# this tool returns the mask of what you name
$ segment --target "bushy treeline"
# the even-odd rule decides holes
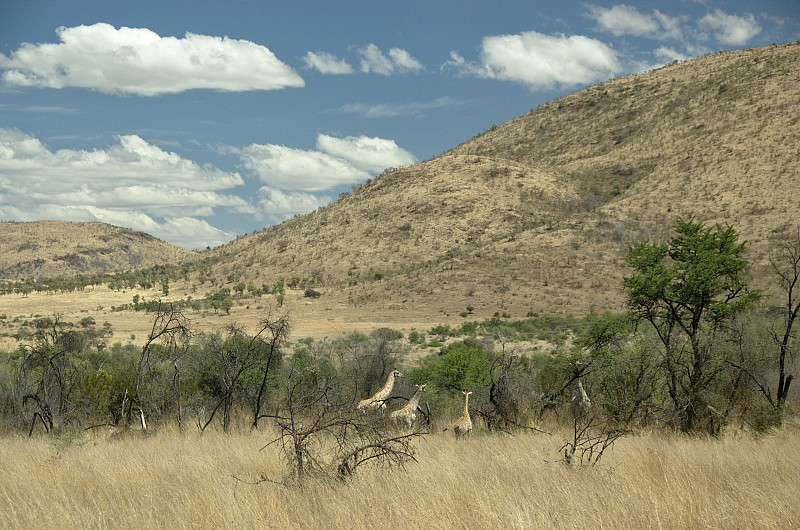
[[[301,339],[294,345],[287,344],[289,322],[286,316],[267,316],[254,334],[233,325],[211,333],[196,334],[180,311],[165,305],[156,313],[145,346],[106,344],[111,331],[108,325],[98,326],[90,317],[73,324],[54,317],[33,320],[31,333],[17,349],[0,357],[0,422],[3,430],[60,432],[106,424],[138,426],[172,422],[204,428],[217,421],[226,431],[234,425],[252,426],[275,414],[284,404],[289,387],[297,395],[316,396],[320,389],[351,407],[380,388],[394,368],[404,372],[387,403],[387,411],[401,408],[418,384],[426,383],[422,417],[443,427],[461,412],[463,388],[472,391],[471,411],[481,426],[503,431],[540,426],[543,417],[570,419],[569,403],[579,379],[592,400],[592,411],[622,427],[648,426],[681,429],[685,410],[676,407],[669,386],[689,384],[685,371],[670,365],[653,327],[638,324],[631,314],[593,314],[572,321],[571,342],[547,353],[519,354],[520,338],[500,342],[485,321],[415,362],[406,360],[413,345],[400,332],[383,327],[369,334],[357,332],[326,340]],[[796,400],[776,402],[779,368],[773,335],[780,331],[784,319],[776,311],[759,308],[740,315],[723,334],[717,334],[708,353],[713,359],[714,373],[699,392],[706,407],[695,415],[703,419],[690,429],[714,433],[728,422],[761,430],[779,424],[786,407],[795,408]],[[504,330],[530,326],[529,320],[492,321]],[[785,370],[796,371],[795,360]]]
[[[109,326],[98,327],[90,317],[72,324],[55,317],[39,319],[17,349],[0,357],[0,420],[4,429],[55,431],[101,424],[193,423],[202,429],[218,420],[226,431],[236,422],[256,427],[264,418],[293,418],[285,430],[299,448],[305,445],[293,421],[298,410],[312,418],[318,408],[337,422],[361,400],[374,394],[396,368],[404,374],[384,403],[386,412],[403,407],[418,385],[426,384],[419,417],[443,426],[462,410],[462,390],[472,391],[471,412],[489,429],[506,430],[535,427],[546,415],[602,418],[584,425],[614,426],[615,432],[638,426],[657,426],[689,432],[715,433],[732,421],[761,431],[780,424],[787,410],[796,409],[797,338],[794,324],[800,312],[800,237],[782,247],[772,262],[781,296],[777,305],[769,305],[747,285],[745,247],[731,227],[711,227],[678,218],[675,237],[666,242],[643,241],[631,245],[627,258],[633,273],[624,280],[630,310],[620,314],[592,312],[583,318],[533,317],[516,321],[500,316],[454,328],[439,325],[426,333],[412,332],[408,338],[388,328],[318,341],[303,338],[289,348],[289,318],[268,312],[254,332],[233,324],[209,334],[194,331],[179,304],[157,304],[152,309],[152,326],[143,346],[108,344]],[[548,340],[556,348],[548,352],[524,352],[516,346],[535,338]],[[406,355],[414,348],[431,354],[410,362]],[[570,458],[580,441],[576,433]]]
[[[111,328],[107,325],[98,328],[90,317],[77,324],[63,321],[60,317],[39,318],[32,322],[32,330],[16,349],[0,357],[0,423],[4,429],[56,432],[102,424],[125,425],[134,422],[145,427],[153,422],[175,421],[182,425],[189,421],[205,426],[217,417],[228,430],[234,407],[250,408],[252,417],[258,417],[263,411],[280,371],[283,348],[289,329],[288,319],[284,316],[264,319],[256,332],[252,334],[233,324],[212,333],[197,334],[179,308],[164,303],[153,315],[152,327],[143,346],[108,344]]]

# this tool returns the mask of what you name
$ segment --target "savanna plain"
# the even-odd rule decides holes
[[[105,439],[93,434],[78,438],[6,437],[0,447],[0,526],[7,528],[187,528],[210,527],[251,528],[363,528],[392,527],[421,528],[791,528],[800,518],[797,494],[800,489],[800,428],[795,421],[765,436],[734,430],[719,438],[691,437],[676,434],[643,432],[619,439],[597,466],[565,466],[558,451],[569,433],[564,427],[547,434],[536,432],[507,435],[476,433],[470,440],[457,440],[449,431],[428,435],[418,443],[416,459],[404,469],[366,468],[346,481],[309,480],[302,487],[263,481],[264,477],[280,479],[287,471],[276,446],[265,447],[271,432],[242,430],[233,433],[181,431],[167,426],[146,437],[134,432]]]

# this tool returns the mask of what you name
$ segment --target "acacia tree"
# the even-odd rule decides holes
[[[682,431],[691,431],[708,425],[709,412],[706,393],[723,371],[723,365],[715,355],[714,336],[721,326],[743,310],[752,306],[760,297],[760,292],[749,290],[745,271],[748,261],[743,257],[747,243],[738,241],[738,233],[730,226],[713,228],[678,217],[676,221],[676,236],[666,243],[652,243],[648,240],[632,244],[626,257],[635,274],[623,280],[632,313],[637,320],[649,322],[653,327],[663,347],[660,366],[666,389],[672,401]]]

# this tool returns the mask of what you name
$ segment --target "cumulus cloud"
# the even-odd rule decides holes
[[[76,221],[100,221],[145,231],[172,243],[194,248],[220,244],[232,238],[232,234],[217,229],[193,216],[212,216],[218,207],[237,212],[253,212],[253,207],[243,199],[222,191],[244,184],[239,173],[229,173],[210,166],[201,166],[174,153],[164,151],[135,135],[117,137],[118,143],[105,150],[51,150],[36,138],[15,129],[0,128],[0,217],[7,220],[25,221],[40,219],[58,219]]]
[[[743,17],[727,14],[717,8],[713,13],[709,13],[699,20],[699,25],[712,31],[716,40],[722,44],[727,45],[743,45],[751,38],[761,32],[761,27],[755,19],[754,14],[748,14]]]
[[[282,221],[294,215],[308,213],[331,202],[333,197],[325,195],[317,195],[299,191],[287,192],[267,186],[263,186],[259,191],[258,196],[259,206],[264,217],[275,223]]]
[[[332,156],[338,157],[347,161],[358,169],[374,173],[378,173],[389,167],[400,167],[410,165],[416,162],[415,157],[409,152],[401,148],[392,140],[362,136],[350,136],[342,138],[319,134],[317,138],[317,148]]]
[[[304,86],[304,81],[294,70],[282,62],[267,48],[249,41],[186,33],[184,38],[162,37],[146,28],[115,28],[109,24],[100,23],[88,26],[61,27],[56,30],[60,44],[24,44],[8,56],[0,54],[0,68],[6,70],[1,77],[7,85],[27,87],[47,87],[51,88],[78,87],[94,89],[105,93],[150,96],[167,93],[176,93],[192,89],[209,89],[228,91],[270,90]]]
[[[551,36],[532,31],[514,35],[490,36],[484,38],[481,47],[481,64],[467,61],[456,52],[451,52],[451,58],[443,67],[456,69],[460,74],[517,82],[528,86],[531,90],[552,88],[556,86],[569,86],[603,80],[619,72],[621,68],[614,50],[600,41],[584,36]]]
[[[711,36],[723,45],[744,45],[754,36],[761,32],[761,27],[752,13],[744,16],[731,15],[717,9],[691,24],[687,16],[670,17],[655,9],[650,14],[640,12],[637,8],[623,4],[619,4],[609,8],[590,6],[587,16],[597,21],[597,30],[609,32],[616,36],[630,35],[666,41],[672,40],[680,43],[686,52],[677,52],[672,48],[661,47],[654,52],[655,57],[673,56],[674,58],[698,56],[709,51],[700,42],[707,41]]]
[[[349,74],[354,73],[353,67],[345,60],[326,52],[313,52],[309,51],[303,59],[307,69],[314,69],[323,74]]]
[[[339,112],[361,114],[366,117],[371,118],[381,118],[403,116],[414,116],[422,114],[428,110],[459,105],[465,103],[449,97],[441,97],[429,102],[412,103],[402,104],[379,104],[371,105],[360,103],[346,104],[339,108]]]
[[[302,150],[274,144],[253,144],[237,151],[243,166],[257,175],[268,186],[273,189],[308,192],[318,192],[330,190],[336,187],[360,182],[389,167],[395,167],[414,163],[415,159],[412,154],[397,146],[395,141],[364,136],[340,138],[319,134],[317,140],[317,150]]]
[[[598,25],[598,29],[604,31],[608,31],[617,36],[625,35],[646,36],[651,36],[660,30],[660,26],[653,16],[640,13],[635,7],[620,4],[609,8],[603,8],[594,6],[590,6],[590,17],[596,20]]]
[[[273,144],[253,144],[242,149],[239,156],[245,168],[257,174],[265,184],[284,190],[298,190],[310,192],[325,191],[341,185],[350,184],[364,180],[370,176],[367,172],[356,168],[344,160],[318,151],[304,150]]]
[[[362,72],[367,73],[372,72],[387,76],[397,73],[401,73],[418,72],[424,70],[424,66],[414,58],[405,50],[397,48],[390,49],[388,58],[375,44],[370,44],[359,49],[359,54],[361,55],[360,66]]]

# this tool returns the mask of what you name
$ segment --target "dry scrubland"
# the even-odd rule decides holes
[[[262,450],[269,433],[181,433],[167,428],[150,437],[130,436],[100,440],[86,439],[70,442],[45,438],[8,437],[0,445],[0,528],[114,528],[193,527],[351,528],[356,527],[465,528],[790,528],[800,520],[800,472],[800,428],[794,423],[768,436],[756,437],[741,432],[714,439],[662,434],[643,434],[620,439],[597,467],[571,468],[557,462],[562,434],[478,435],[465,442],[457,441],[447,432],[433,435],[418,443],[418,463],[409,464],[406,472],[369,468],[347,483],[310,482],[303,489],[264,482],[254,485],[236,480],[256,481],[261,473],[278,479],[286,472],[274,446]]]
[[[319,339],[356,331],[367,332],[386,326],[406,333],[414,329],[424,331],[441,324],[460,325],[465,319],[454,315],[447,316],[437,311],[409,311],[389,316],[380,314],[368,308],[354,308],[341,301],[322,299],[311,301],[303,296],[303,290],[291,290],[286,291],[286,299],[282,307],[277,307],[274,295],[237,300],[229,314],[211,310],[187,311],[186,316],[191,320],[193,329],[206,332],[220,329],[229,324],[235,323],[253,331],[271,308],[276,313],[289,313],[292,323],[291,340],[308,337]],[[99,325],[107,321],[112,325],[113,335],[108,342],[143,344],[152,325],[153,314],[145,311],[112,311],[112,307],[131,303],[134,295],[150,300],[160,299],[167,302],[183,299],[189,296],[201,297],[182,281],[176,281],[172,285],[169,296],[163,296],[158,289],[132,289],[115,291],[103,286],[89,286],[83,292],[61,293],[33,293],[29,295],[13,294],[0,296],[0,351],[12,351],[20,344],[11,336],[18,332],[23,321],[58,315],[66,322],[77,322],[86,316],[94,318]],[[476,320],[490,315],[470,315],[469,320]]]

